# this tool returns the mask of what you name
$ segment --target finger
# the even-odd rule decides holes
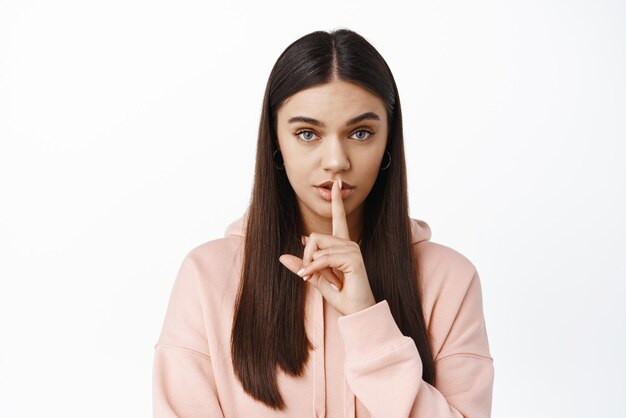
[[[336,269],[338,274],[344,275],[351,272],[351,264],[349,258],[346,253],[339,254],[333,253],[331,254],[325,254],[316,259],[310,264],[302,269],[304,271],[299,272],[303,277],[309,275],[309,276],[326,268]]]
[[[320,257],[324,255],[331,254],[344,254],[351,253],[353,250],[347,246],[334,246],[334,247],[323,249],[318,250],[312,253],[312,259],[315,260]]]
[[[296,256],[289,254],[284,254],[279,257],[279,261],[287,268],[292,272],[295,273],[301,269],[302,265],[302,259]]]
[[[313,262],[313,253],[322,249],[327,249],[334,248],[337,250],[345,248],[352,245],[359,245],[352,241],[324,234],[317,233],[313,232],[310,237],[304,237],[305,246],[303,251],[302,260],[302,267],[305,267],[309,265]]]
[[[315,284],[311,283],[318,289],[318,291],[322,294],[323,298],[330,302],[333,306],[339,303],[338,299],[340,295],[341,288],[337,288],[334,284],[328,281],[323,277],[320,277]]]
[[[317,285],[318,277],[315,280],[311,277],[322,275],[323,279],[331,283],[339,289],[343,289],[343,281],[329,268],[323,269],[321,271],[310,274],[308,280],[302,277],[306,281],[312,282],[312,284]],[[302,259],[296,256],[289,254],[285,254],[278,258],[280,262],[291,271],[296,274],[301,269],[302,263]]]
[[[343,287],[343,282],[330,268],[326,268],[319,271],[317,271],[306,277],[310,277],[306,281],[310,283],[316,287],[323,295],[331,289],[335,292],[340,291]],[[328,288],[329,284],[335,287]]]
[[[305,242],[302,259],[302,268],[307,266],[313,261],[312,254],[319,249],[316,244],[315,240],[305,236],[304,240]]]
[[[304,241],[305,243],[305,250],[307,250],[306,246],[312,241],[314,242],[311,245],[315,244],[316,248],[311,252],[314,252],[319,249],[324,249],[333,247],[346,246],[350,246],[354,244],[359,245],[349,239],[345,239],[325,234],[317,233],[313,232],[310,237],[305,237]]]
[[[331,202],[332,224],[332,235],[338,237],[346,239],[350,239],[343,201],[341,194],[341,180],[339,179],[334,181],[331,192]]]

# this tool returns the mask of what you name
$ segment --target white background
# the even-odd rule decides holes
[[[333,3],[177,1],[0,1],[0,417],[150,417],[152,357],[175,275],[186,252],[203,242],[223,236],[226,225],[242,215],[250,198],[258,123],[265,84],[276,58],[291,42],[312,31],[345,27],[361,33],[384,55],[398,83],[403,110],[412,217],[425,220],[433,230],[432,240],[459,250],[475,264],[481,276],[486,321],[495,370],[493,417],[626,417],[626,220],[626,4],[622,1],[423,1],[402,3],[359,1]]]

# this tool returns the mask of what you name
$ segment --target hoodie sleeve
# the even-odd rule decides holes
[[[154,347],[153,372],[153,414],[154,418],[177,417],[185,418],[192,417],[224,417],[218,399],[208,345],[202,305],[197,284],[196,268],[192,259],[187,255],[179,270],[171,294],[161,334]]]
[[[492,392],[494,375],[493,360],[490,355],[483,312],[481,288],[478,274],[475,270],[459,304],[452,300],[438,300],[439,304],[450,303],[456,311],[452,316],[453,320],[449,329],[445,330],[447,337],[435,361],[436,377],[436,387],[421,379],[423,368],[419,353],[412,338],[403,335],[397,325],[385,300],[359,312],[338,318],[339,327],[344,341],[346,362],[345,367],[346,379],[355,395],[374,417],[404,418],[409,417],[452,418],[483,418],[491,416]]]

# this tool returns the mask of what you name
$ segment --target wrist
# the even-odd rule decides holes
[[[364,303],[357,306],[355,308],[348,311],[343,314],[345,315],[349,315],[357,313],[376,305],[376,302],[372,295],[372,297],[369,300]]]

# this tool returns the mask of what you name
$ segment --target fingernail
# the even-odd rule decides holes
[[[305,281],[309,279],[311,277],[308,275],[306,276],[304,276],[303,279]]]
[[[302,274],[305,270],[305,268],[301,268],[296,274],[302,277]]]
[[[336,291],[340,291],[339,290],[334,284],[330,283],[331,288],[332,286]]]
[[[341,191],[342,187],[342,181],[343,180],[339,179],[339,188]]]

